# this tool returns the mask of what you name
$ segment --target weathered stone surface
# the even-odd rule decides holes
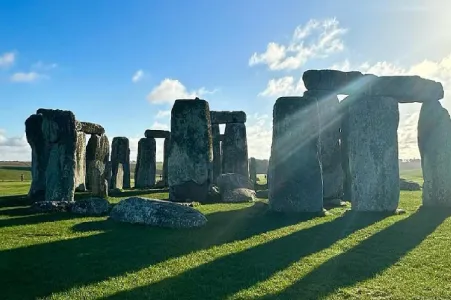
[[[201,202],[206,200],[212,176],[212,164],[213,156],[209,106],[207,101],[203,100],[176,100],[172,109],[171,116],[171,144],[168,162],[168,180],[170,191],[170,200],[183,202],[189,200]]]
[[[419,191],[421,190],[421,186],[418,183],[401,178],[400,179],[400,190],[409,191]]]
[[[269,193],[269,191],[267,190],[259,190],[257,191],[256,192],[256,197],[259,198],[264,199],[268,199]]]
[[[110,153],[110,147],[108,138],[104,135],[98,136],[100,135],[92,134],[87,144],[86,149],[86,179],[85,183],[88,190],[91,189],[91,183],[90,181],[92,176],[91,173],[96,161],[102,162],[105,166],[108,162]],[[111,167],[105,171],[107,172],[105,176],[107,180],[111,177]]]
[[[398,208],[399,196],[398,139],[397,134],[399,119],[398,103],[392,98],[382,97],[372,98],[361,94],[361,96],[349,96],[347,100],[352,104],[348,106],[347,123],[347,145],[351,183],[351,197],[352,209],[358,211],[394,211]]]
[[[339,101],[336,95],[329,92],[313,90],[315,91],[307,91],[304,93],[304,97],[312,97],[317,99],[320,124],[320,158],[322,167],[323,187],[323,197],[325,200],[330,199],[342,199],[343,195],[343,185],[344,177],[341,164],[340,137],[341,115]]]
[[[96,160],[92,166],[90,183],[91,181],[91,194],[96,197],[99,197],[104,198],[108,197],[108,183],[105,177],[106,177],[105,169],[105,165],[103,162],[99,161]]]
[[[211,116],[211,123],[214,124],[218,124],[237,123],[245,123],[246,121],[246,113],[243,111],[212,111],[210,112]]]
[[[138,143],[138,153],[136,166],[135,171],[135,188],[149,188],[155,186],[156,170],[156,143],[155,138],[148,138],[141,138]]]
[[[56,212],[65,212],[70,211],[73,201],[37,201],[39,202],[34,202],[31,206],[31,211],[39,213]]]
[[[86,199],[74,202],[71,207],[71,211],[72,213],[84,215],[89,216],[100,216],[108,214],[110,208],[110,204],[109,203],[106,199],[100,198],[89,198],[91,199]]]
[[[93,123],[87,122],[77,122],[77,130],[83,132],[87,134],[91,134],[102,135],[105,133],[105,130],[101,125]]]
[[[323,191],[321,167],[319,156],[319,132],[320,128],[317,102],[315,98],[291,97],[281,97],[275,102],[273,113],[273,135],[269,165],[268,183],[269,191],[269,201],[270,209],[281,212],[323,212]]]
[[[42,128],[43,135],[49,144],[50,148],[48,163],[46,170],[46,190],[45,199],[48,201],[73,201],[75,189],[75,159],[77,135],[76,126],[76,122],[74,114],[70,111],[43,109],[39,109],[37,112],[43,115]]]
[[[250,189],[240,188],[236,188],[238,189],[227,190],[221,193],[221,196],[222,202],[229,203],[251,202],[255,200],[256,194],[254,190]]]
[[[108,184],[109,188],[110,190],[111,188],[112,171],[112,168],[111,161],[108,161],[105,166],[105,178]]]
[[[343,72],[335,70],[309,70],[303,73],[304,84],[308,90],[322,90],[335,92],[337,94],[364,95],[393,98],[400,102],[421,102],[436,101],[444,97],[444,91],[441,83],[415,76],[383,76],[379,77],[371,74],[363,74],[359,72]]]
[[[76,166],[75,167],[75,191],[86,191],[85,178],[86,180],[86,134],[83,132],[77,132],[76,150],[75,159]]]
[[[147,225],[152,226],[174,228],[188,228],[204,226],[208,221],[205,216],[197,210],[190,207],[181,205],[177,203],[173,203],[166,201],[136,197],[132,197],[121,201],[113,208],[110,215],[112,220],[123,222]]]
[[[420,152],[424,182],[423,187],[423,206],[430,206],[447,207],[451,206],[451,121],[448,111],[438,102],[431,102],[429,103],[423,103],[421,109],[418,124],[418,144]]]
[[[163,186],[167,187],[168,185],[168,164],[170,149],[171,138],[167,138],[164,140],[163,153],[164,158],[163,162],[162,177]]]
[[[212,124],[211,126],[212,132],[213,154],[213,180],[215,183],[217,178],[222,172],[222,163],[221,152],[220,131],[219,124]]]
[[[31,168],[32,180],[31,186],[28,195],[33,201],[45,201],[46,179],[45,174],[47,168],[50,146],[43,136],[42,129],[42,123],[43,119],[42,115],[33,114],[25,122],[27,140],[32,150],[32,164]]]
[[[256,163],[256,159],[253,157],[251,157],[249,163],[249,171],[250,179],[254,184],[258,181],[257,178]]]
[[[170,131],[164,130],[150,130],[150,129],[145,131],[145,137],[148,138],[170,138]]]
[[[117,174],[118,170],[119,162],[123,165],[124,176],[123,177],[123,188],[130,188],[130,158],[129,139],[125,137],[114,137],[112,143],[111,164],[112,162],[112,177],[111,188],[118,188],[117,182],[116,182],[115,178]]]
[[[229,123],[225,125],[224,139],[222,145],[222,173],[235,173],[244,175],[247,177],[249,176],[248,169],[248,152],[246,131],[246,127],[244,123]]]
[[[253,201],[255,197],[254,185],[247,176],[240,174],[230,173],[225,174],[221,174],[217,179],[217,183],[221,196],[222,202],[244,202]]]
[[[114,189],[122,190],[123,188],[123,179],[124,175],[123,166],[120,162],[117,166],[117,170],[114,177],[114,182],[116,183]],[[105,167],[105,172],[107,171]],[[111,182],[111,181],[112,180],[108,181]],[[113,178],[112,176],[111,178]],[[107,175],[106,176],[107,178]]]

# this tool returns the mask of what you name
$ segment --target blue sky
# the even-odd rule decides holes
[[[100,123],[105,127],[109,137],[126,136],[132,140],[132,159],[136,152],[136,144],[147,128],[169,128],[169,112],[175,98],[197,95],[209,101],[211,110],[244,110],[248,115],[248,135],[250,156],[268,158],[271,140],[272,107],[278,95],[302,95],[303,86],[299,79],[305,70],[323,68],[350,69],[379,74],[415,74],[442,81],[445,87],[451,86],[451,45],[449,12],[451,5],[442,1],[357,1],[295,1],[291,0],[207,1],[11,1],[0,2],[0,160],[30,160],[29,148],[24,138],[24,120],[39,107],[73,110],[78,120]],[[416,157],[416,131],[417,105],[403,105],[399,133],[401,157]],[[161,157],[162,144],[158,143],[158,156]],[[451,103],[444,99],[443,104],[449,108]]]

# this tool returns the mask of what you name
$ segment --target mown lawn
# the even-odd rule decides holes
[[[115,223],[105,217],[95,218],[79,217],[68,213],[34,214],[27,209],[25,196],[6,196],[1,184],[0,211],[0,299],[278,299],[451,299],[451,256],[448,250],[451,244],[451,212],[444,210],[418,210],[422,192],[402,192],[400,207],[407,209],[407,214],[394,216],[367,213],[359,214],[349,212],[348,208],[332,209],[327,217],[279,215],[269,212],[265,200],[251,204],[212,204],[197,207],[208,217],[208,225],[200,229],[184,230],[161,229]],[[140,191],[126,191],[119,197],[110,197],[112,203]],[[23,183],[10,189],[9,194],[21,194],[24,188]],[[167,198],[167,192],[142,195],[162,199]]]

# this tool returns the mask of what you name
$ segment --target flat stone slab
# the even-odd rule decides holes
[[[101,135],[105,133],[105,129],[101,125],[93,123],[87,122],[83,122],[77,121],[77,130],[83,132],[87,134],[92,134]]]
[[[160,200],[137,197],[131,197],[119,202],[112,210],[110,216],[115,221],[152,226],[172,228],[190,228],[204,226],[207,222],[207,218],[197,210],[187,206],[176,203]]]
[[[358,94],[363,94],[372,96],[391,97],[402,103],[436,101],[444,98],[444,90],[441,83],[418,76],[378,76],[370,74],[363,74],[357,71],[345,72],[334,70],[309,70],[303,73],[303,79],[305,87],[309,90],[321,90],[332,91],[338,94],[345,94],[349,95]]]
[[[74,202],[71,207],[71,212],[77,214],[89,216],[100,216],[105,215],[109,212],[110,206],[109,202],[105,199],[101,198],[89,198],[91,199],[86,199]]]
[[[71,201],[40,201],[38,202],[34,202],[31,206],[31,210],[34,212],[40,213],[61,212],[65,212],[70,211],[71,207],[71,205],[75,202]]]
[[[246,121],[246,113],[243,111],[211,111],[210,113],[211,123],[214,124],[218,124],[237,123],[245,123]]]
[[[146,130],[144,135],[145,135],[146,138],[170,138],[171,133],[169,132],[171,131],[161,130],[153,130],[147,129],[149,130]]]

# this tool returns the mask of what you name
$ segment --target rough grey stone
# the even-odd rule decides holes
[[[423,103],[420,112],[418,124],[418,145],[420,151],[424,182],[423,187],[423,206],[430,206],[447,207],[451,206],[451,121],[448,111],[438,102],[431,102],[429,103]]]
[[[317,102],[315,98],[291,97],[281,97],[275,102],[273,113],[273,135],[268,175],[269,203],[270,209],[280,212],[323,212],[323,191],[321,165],[319,158],[319,118]]]
[[[222,145],[222,173],[236,173],[244,175],[247,177],[249,176],[248,169],[248,151],[246,131],[246,127],[244,123],[229,123],[225,125],[224,139]]]
[[[257,191],[256,192],[256,197],[259,198],[264,199],[268,199],[269,193],[269,191],[267,190],[259,190]]]
[[[248,177],[241,174],[228,173],[226,174],[221,174],[217,179],[217,183],[221,196],[223,202],[242,202],[253,201],[255,197],[254,185],[253,184]]]
[[[77,130],[85,133],[86,134],[90,134],[103,135],[105,132],[105,130],[101,125],[93,123],[87,122],[78,122],[77,125]]]
[[[75,202],[71,201],[37,201],[39,202],[34,202],[31,206],[31,211],[39,213],[56,212],[65,212],[70,211],[71,207],[71,205]]]
[[[170,200],[183,202],[189,200],[201,202],[206,200],[212,176],[212,164],[213,156],[209,106],[207,101],[203,100],[176,100],[172,109],[171,116],[171,144],[168,162],[168,180],[170,192]]]
[[[75,169],[75,190],[81,192],[86,191],[86,187],[85,183],[86,175],[86,134],[83,132],[77,132],[76,150],[75,161],[76,164]]]
[[[238,189],[227,190],[222,193],[221,194],[222,202],[228,203],[232,203],[249,202],[255,201],[255,196],[256,194],[254,190],[242,188],[236,188]]]
[[[418,183],[401,178],[400,179],[400,190],[409,191],[421,191],[421,187]]]
[[[170,138],[170,131],[164,130],[150,130],[150,129],[145,131],[145,137],[148,138]]]
[[[45,197],[46,201],[73,201],[75,189],[75,168],[76,164],[75,159],[77,135],[76,126],[76,122],[74,114],[70,111],[43,109],[39,109],[38,113],[43,115],[42,128],[43,135],[50,145],[50,150],[48,162],[46,170],[46,192]]]
[[[132,197],[121,201],[116,205],[113,208],[110,215],[112,219],[116,221],[160,227],[176,228],[188,228],[204,226],[207,222],[207,220],[205,216],[197,210],[190,207],[166,201],[136,197]]]
[[[167,187],[168,185],[168,164],[170,149],[171,138],[167,138],[164,140],[164,144],[163,155],[164,156],[163,165],[162,176],[163,186]]]
[[[246,113],[243,111],[211,111],[211,123],[214,124],[218,124],[237,123],[245,123],[246,121]]]
[[[33,114],[25,122],[27,140],[32,150],[32,165],[31,167],[32,181],[28,195],[31,200],[36,201],[45,201],[46,179],[45,175],[47,167],[50,149],[50,145],[45,139],[42,132],[42,123],[43,119],[42,115]]]
[[[219,124],[212,124],[211,129],[212,127],[212,132],[213,154],[213,180],[215,183],[217,178],[222,172],[222,168],[221,163],[222,165],[221,152],[220,131]]]
[[[343,72],[335,70],[309,70],[303,73],[303,79],[305,87],[309,90],[322,90],[335,92],[336,94],[359,95],[364,95],[393,98],[402,103],[411,102],[424,102],[441,100],[444,96],[444,91],[441,83],[415,76],[383,76],[379,77],[371,74],[363,74],[359,72]]]
[[[91,174],[94,167],[96,161],[103,163],[106,166],[108,162],[110,153],[110,147],[108,138],[104,135],[98,136],[100,135],[92,134],[87,144],[86,149],[86,179],[85,183],[88,190],[92,189],[91,188],[91,183],[90,181],[92,176]],[[105,176],[107,180],[111,177],[111,166],[105,171],[107,172]]]
[[[71,207],[71,211],[72,213],[84,215],[89,216],[100,216],[108,214],[110,208],[110,204],[109,203],[106,199],[100,198],[89,198],[91,199],[86,199],[74,202],[72,206]]]
[[[347,145],[351,183],[351,197],[352,209],[358,211],[394,211],[398,208],[399,196],[399,175],[398,152],[398,140],[397,131],[399,120],[398,104],[395,99],[386,97],[369,97],[361,94],[360,96],[349,96],[347,100],[352,104],[348,106],[347,123]]]
[[[105,166],[104,162],[98,161],[96,160],[92,165],[91,174],[90,172],[91,177],[90,181],[91,185],[91,194],[96,197],[99,197],[104,198],[108,197],[108,183],[106,179]]]
[[[249,168],[250,180],[255,184],[257,181],[256,162],[256,159],[252,157],[251,156],[249,164]]]
[[[111,188],[117,188],[118,186],[115,178],[117,174],[119,163],[123,165],[124,176],[123,177],[123,188],[130,188],[130,158],[129,139],[125,137],[114,137],[112,143],[111,164],[112,162],[112,177]]]
[[[155,138],[148,138],[141,138],[138,143],[138,150],[137,161],[135,169],[135,188],[149,188],[155,186],[156,168],[156,143]]]

